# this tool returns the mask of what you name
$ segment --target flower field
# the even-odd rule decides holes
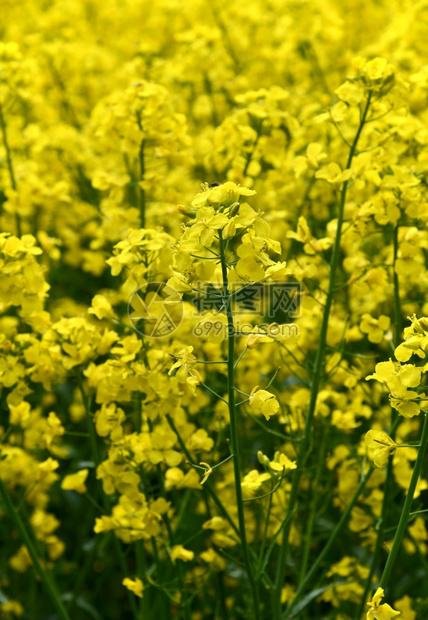
[[[0,620],[387,620],[428,619],[428,463],[424,458],[428,432],[428,2],[388,0],[228,0],[50,0],[2,0],[0,55]]]

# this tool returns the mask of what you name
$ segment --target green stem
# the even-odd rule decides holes
[[[258,562],[257,571],[258,579],[262,578],[261,577],[261,570],[263,566],[264,551],[265,549],[267,538],[268,530],[272,508],[273,498],[273,492],[269,496],[268,506],[264,524],[263,533],[260,550]],[[273,481],[272,483],[272,491],[273,489]]]
[[[395,346],[398,346],[401,340],[402,326],[401,304],[399,292],[399,279],[395,269],[396,262],[398,257],[398,234],[399,228],[398,223],[394,230],[394,246],[393,269],[394,295],[394,308],[395,330]]]
[[[319,567],[328,555],[341,531],[349,518],[351,512],[376,466],[372,465],[360,483],[351,501],[342,515],[337,525],[321,553],[313,563],[311,568],[299,586],[293,599],[287,609],[285,618],[291,618],[290,613],[307,587],[310,583],[315,575],[319,575]]]
[[[234,348],[235,344],[235,335],[232,305],[228,288],[228,278],[224,247],[224,243],[221,230],[219,232],[220,250],[223,284],[223,288],[224,302],[226,309],[228,329],[228,346],[227,369],[228,397],[228,403],[230,422],[230,432],[231,450],[233,454],[234,479],[236,496],[239,528],[241,543],[246,570],[250,584],[254,607],[254,616],[257,620],[260,618],[258,586],[254,578],[253,568],[251,563],[246,532],[243,497],[242,493],[240,463],[240,451],[237,412],[235,404],[234,366],[235,360]]]
[[[362,618],[363,615],[373,579],[374,574],[378,565],[380,555],[385,535],[385,522],[389,504],[389,495],[391,487],[392,471],[392,464],[393,458],[391,455],[388,462],[385,484],[381,515],[379,522],[378,534],[371,562],[369,574],[366,580],[364,592],[361,598],[360,606],[356,618]]]
[[[2,134],[4,147],[6,152],[6,157],[7,165],[9,173],[10,181],[12,189],[16,192],[17,190],[17,185],[13,167],[11,152],[8,140],[7,129],[6,123],[4,118],[3,109],[0,104],[0,126]],[[15,215],[17,234],[18,237],[21,237],[22,233],[21,228],[21,223],[20,216],[18,212],[16,212]]]
[[[319,491],[319,485],[324,462],[324,458],[326,443],[325,439],[326,439],[325,427],[322,427],[322,433],[320,441],[320,448],[318,456],[316,473],[313,487],[314,491],[311,502],[310,512],[308,520],[307,527],[304,539],[304,547],[299,579],[299,584],[303,582],[307,571],[310,555],[313,529],[317,510]]]
[[[138,183],[138,199],[140,215],[140,222],[141,228],[145,228],[146,222],[146,212],[145,214],[146,206],[146,197],[145,190],[141,187],[140,183],[143,181],[145,173],[145,160],[144,153],[145,143],[143,139],[140,146],[139,156],[140,174],[140,180]]]
[[[336,234],[332,252],[329,283],[323,314],[311,388],[310,400],[303,433],[299,447],[298,456],[298,467],[295,471],[287,510],[286,519],[295,510],[301,477],[309,452],[312,424],[314,416],[324,360],[329,319],[333,300],[336,280],[336,274],[339,262],[341,234],[344,217],[344,211],[349,181],[345,181],[342,186],[339,203]],[[281,591],[285,579],[288,544],[291,522],[291,518],[284,529],[278,560],[273,599],[273,616],[275,620],[279,620],[281,616]],[[371,92],[369,91],[358,129],[350,150],[345,170],[350,169],[367,116],[371,100]]]
[[[400,519],[394,539],[379,585],[380,588],[385,588],[388,582],[408,523],[411,507],[416,487],[420,473],[428,439],[428,414],[424,412],[425,418],[420,442],[421,446],[419,449],[412,476],[405,501],[402,510]]]
[[[388,460],[381,514],[379,523],[378,534],[372,557],[369,574],[367,578],[363,595],[361,599],[359,610],[357,617],[361,618],[366,608],[366,604],[372,584],[374,574],[378,565],[381,552],[385,536],[385,525],[388,513],[390,503],[389,499],[391,490],[393,456],[390,456]],[[398,347],[401,337],[402,328],[401,305],[399,291],[399,284],[398,275],[395,270],[395,266],[398,255],[398,224],[394,230],[393,280],[394,284],[394,308],[395,330],[395,346]],[[389,434],[392,439],[395,439],[395,435],[400,419],[393,409],[391,409],[391,429]]]
[[[26,547],[31,558],[33,565],[41,580],[59,615],[62,620],[70,620],[67,612],[63,604],[54,584],[51,580],[50,576],[45,572],[40,562],[34,545],[27,530],[18,513],[14,507],[9,494],[2,480],[0,478],[0,493],[3,505],[8,513],[20,535],[22,540]]]

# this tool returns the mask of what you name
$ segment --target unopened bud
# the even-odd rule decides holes
[[[257,347],[260,343],[260,336],[256,334],[251,334],[247,339],[246,343],[246,347],[249,349],[253,349]]]
[[[235,202],[235,203],[231,205],[230,210],[230,217],[234,217],[238,213],[239,209],[239,202]]]
[[[182,214],[186,216],[191,218],[195,218],[196,216],[197,209],[183,205],[178,205],[178,211]]]
[[[261,465],[268,466],[269,466],[269,460],[267,456],[262,453],[263,452],[259,450],[257,453],[257,457],[258,461]]]

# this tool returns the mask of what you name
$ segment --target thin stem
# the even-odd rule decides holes
[[[300,572],[299,583],[302,583],[306,575],[310,556],[313,529],[317,510],[319,491],[319,487],[324,460],[325,449],[326,445],[326,438],[325,427],[322,427],[320,443],[320,448],[318,456],[316,473],[313,486],[314,490],[313,496],[311,502],[310,511],[304,541],[304,547]]]
[[[304,469],[304,465],[308,457],[312,424],[315,412],[325,353],[328,326],[336,282],[336,274],[339,262],[341,236],[348,185],[348,181],[345,181],[342,186],[339,203],[336,234],[332,252],[329,283],[324,309],[311,389],[310,400],[301,442],[299,446],[298,459],[298,467],[295,471],[287,509],[286,520],[296,506],[301,476]],[[291,520],[284,529],[278,560],[273,599],[273,616],[275,620],[280,620],[281,614],[281,591],[284,583],[286,571],[286,561]],[[350,150],[345,170],[350,168],[354,157],[359,139],[365,123],[371,100],[371,92],[369,92],[364,110],[362,114],[360,123]],[[306,579],[301,585],[306,584]]]
[[[389,504],[389,495],[391,487],[392,469],[392,465],[393,457],[390,455],[388,462],[382,506],[382,509],[379,524],[378,533],[370,567],[369,575],[366,580],[365,588],[360,603],[359,611],[356,617],[361,618],[366,608],[366,604],[372,584],[374,574],[378,565],[380,554],[383,544],[386,531],[385,530],[385,522]]]
[[[410,511],[409,516],[413,516],[421,514],[426,513],[428,512],[428,509],[425,509],[423,510],[411,512]]]
[[[367,578],[363,595],[360,604],[358,618],[362,617],[365,609],[370,590],[372,586],[373,577],[377,568],[386,533],[385,528],[390,502],[391,483],[393,476],[392,463],[393,465],[393,457],[391,454],[388,460],[380,520],[376,542],[372,557],[369,574]],[[398,275],[395,270],[395,266],[398,255],[398,224],[394,231],[394,247],[393,270],[394,294],[395,341],[395,346],[398,346],[401,338],[402,328],[401,305],[400,300]],[[396,429],[399,423],[400,419],[391,407],[391,423],[390,438],[395,439]]]
[[[205,383],[204,382],[200,382],[200,385],[206,389],[211,393],[217,398],[222,401],[228,404],[228,401],[221,396],[211,388]]]
[[[376,466],[372,465],[360,482],[351,501],[336,526],[324,548],[312,565],[311,568],[299,586],[293,599],[287,609],[285,618],[291,618],[290,613],[293,608],[315,575],[319,575],[319,567],[328,555],[349,517],[351,512]]]
[[[140,176],[140,180],[138,184],[138,199],[140,215],[140,222],[141,228],[145,228],[146,222],[146,212],[145,214],[146,206],[146,196],[145,191],[141,185],[143,181],[145,173],[145,162],[144,151],[145,143],[143,139],[140,146],[139,154]]]
[[[234,364],[234,368],[236,368],[243,357],[248,349],[248,346],[245,346],[241,353],[238,357]]]
[[[257,575],[260,580],[260,575],[263,564],[264,551],[265,549],[267,538],[268,530],[270,519],[272,507],[273,497],[273,492],[269,496],[268,506],[264,524],[263,533],[260,550],[259,557],[257,565]],[[273,486],[273,479],[272,481],[272,488]]]
[[[223,282],[223,291],[228,323],[228,356],[227,360],[228,396],[228,404],[230,420],[230,432],[231,448],[233,455],[234,477],[238,517],[239,529],[244,560],[246,570],[250,584],[253,599],[254,609],[254,616],[256,620],[260,618],[258,587],[254,578],[253,569],[251,562],[247,540],[241,479],[240,462],[240,451],[237,412],[235,404],[234,373],[234,367],[235,359],[234,350],[235,342],[234,323],[232,305],[228,288],[228,279],[227,268],[224,249],[224,244],[221,231],[219,231],[220,251]]]
[[[274,430],[270,428],[247,410],[246,414],[247,414],[250,419],[257,424],[262,428],[268,433],[273,435],[277,437],[283,441],[300,441],[300,438],[294,438],[290,436]]]
[[[41,564],[32,540],[24,524],[14,506],[12,502],[9,494],[2,480],[0,478],[0,495],[4,506],[19,533],[22,540],[31,558],[33,565],[41,580],[61,619],[64,620],[70,620],[69,616],[64,606],[53,582],[51,578],[43,568]]]
[[[398,275],[395,268],[398,255],[398,234],[399,228],[398,223],[394,230],[394,246],[393,269],[394,295],[394,309],[395,331],[395,344],[397,347],[401,339],[402,327],[401,305],[399,291],[399,280]]]
[[[379,585],[380,588],[385,588],[387,584],[393,568],[407,525],[409,519],[410,511],[416,487],[420,473],[428,439],[428,415],[424,411],[425,418],[420,442],[421,444],[415,464],[407,494],[402,510],[400,519],[394,539]]]

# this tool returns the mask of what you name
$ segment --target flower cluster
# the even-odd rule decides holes
[[[0,617],[10,620],[30,614],[61,617],[194,618],[332,617],[342,620],[425,617],[428,601],[423,587],[428,535],[423,512],[428,483],[423,465],[428,339],[428,172],[426,3],[354,2],[229,2],[118,0],[4,0],[0,64],[0,532],[4,541],[0,555]]]

